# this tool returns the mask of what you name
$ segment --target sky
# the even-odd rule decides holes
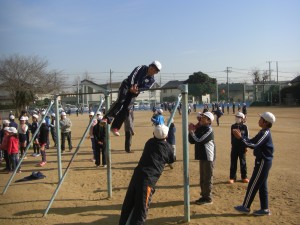
[[[0,57],[4,58],[16,54],[24,56],[36,56],[48,61],[48,70],[60,70],[70,84],[79,77],[83,78],[86,72],[94,82],[101,84],[109,82],[110,70],[112,71],[112,81],[120,81],[126,78],[137,65],[149,65],[154,59],[162,62],[162,71],[155,77],[158,83],[163,84],[170,80],[185,80],[195,72],[201,71],[217,79],[219,83],[225,83],[227,79],[226,68],[230,66],[228,76],[229,82],[252,82],[251,72],[256,69],[262,71],[271,69],[271,80],[277,80],[277,64],[279,81],[291,80],[300,74],[300,0],[254,0],[250,1],[240,0],[188,0],[184,1],[176,0],[42,0],[0,0]]]

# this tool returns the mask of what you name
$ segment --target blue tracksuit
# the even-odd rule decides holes
[[[130,92],[130,88],[134,85],[136,84],[139,90],[140,91],[147,90],[151,88],[155,81],[153,76],[148,76],[147,74],[149,66],[143,65],[143,66],[139,66],[135,68],[132,72],[122,83],[119,89],[118,96],[117,100],[114,103],[111,107],[106,114],[104,118],[108,118],[111,117],[115,118],[112,124],[111,128],[114,129],[120,129],[123,123],[127,117],[129,112],[128,108],[133,98],[137,97],[139,95]]]
[[[240,161],[240,166],[241,178],[246,180],[247,176],[247,172],[246,157],[246,153],[244,144],[238,139],[234,137],[233,133],[233,129],[239,129],[243,137],[249,137],[249,134],[247,125],[235,123],[231,127],[231,155],[230,174],[230,179],[236,180],[237,165],[238,157]]]
[[[261,209],[268,209],[268,193],[267,180],[270,168],[271,168],[272,164],[274,149],[270,129],[262,129],[254,138],[250,139],[246,137],[242,137],[242,142],[248,147],[254,149],[253,153],[256,158],[255,161],[255,165],[253,173],[249,183],[247,189],[246,195],[244,199],[243,206],[250,209],[252,203],[258,190],[259,194]]]
[[[161,114],[158,114],[154,115],[151,119],[151,120],[155,126],[159,125],[163,125],[164,123],[164,118]]]

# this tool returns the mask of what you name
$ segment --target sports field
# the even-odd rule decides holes
[[[177,114],[175,115],[177,158],[173,171],[167,166],[157,185],[148,214],[146,225],[174,224],[300,224],[300,108],[278,108],[274,107],[262,108],[250,108],[248,110],[248,118],[247,122],[250,132],[250,136],[254,136],[259,130],[258,123],[259,118],[258,114],[268,110],[276,115],[276,122],[271,130],[275,149],[273,164],[269,177],[269,204],[272,215],[264,217],[245,216],[237,213],[232,207],[242,203],[247,184],[239,182],[228,185],[230,160],[230,127],[234,120],[233,114],[221,116],[219,128],[213,123],[217,153],[216,165],[214,173],[213,204],[200,206],[193,203],[199,196],[199,162],[194,160],[194,145],[189,145],[190,156],[189,167],[190,182],[191,218],[191,223],[184,223],[182,141],[182,118]],[[133,138],[133,154],[129,154],[124,151],[124,133],[121,128],[121,137],[111,136],[112,179],[113,185],[112,199],[107,198],[107,173],[105,168],[96,168],[91,160],[92,156],[91,144],[89,139],[85,140],[66,178],[46,218],[42,216],[57,185],[58,179],[56,149],[52,148],[47,151],[47,165],[43,168],[34,166],[41,160],[30,156],[22,163],[22,173],[18,173],[5,195],[0,196],[0,224],[11,225],[19,224],[26,225],[58,225],[65,224],[114,225],[118,224],[121,207],[131,175],[141,155],[144,144],[152,135],[153,128],[150,121],[152,111],[135,111],[135,134]],[[73,147],[77,145],[88,123],[87,114],[78,116],[74,115],[69,116],[73,123],[72,131],[73,141]],[[30,175],[33,171],[40,171],[47,177],[44,179],[20,183],[15,183],[14,181]],[[247,154],[248,175],[251,176],[254,163],[254,158],[250,149]],[[2,191],[10,176],[6,173],[0,173],[0,186]],[[62,159],[63,167],[65,169],[73,153],[65,152]],[[258,193],[252,206],[253,210],[259,209]],[[196,113],[189,114],[189,122],[196,122]],[[164,112],[165,120],[169,117],[169,113]],[[29,149],[28,155],[32,154],[32,149]]]

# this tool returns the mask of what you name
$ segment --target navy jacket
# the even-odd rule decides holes
[[[39,140],[39,143],[47,143],[48,136],[49,132],[48,126],[46,124],[42,124],[40,128],[40,132],[38,140]]]
[[[127,85],[131,87],[132,85],[137,84],[137,86],[139,89],[139,91],[147,90],[151,88],[155,81],[154,78],[154,76],[147,76],[148,69],[149,67],[145,65],[141,66],[139,66],[135,68],[125,81],[126,81]]]
[[[105,146],[106,134],[106,130],[105,125],[101,125],[99,121],[98,122],[93,128],[93,132],[94,138],[95,143],[102,142]]]
[[[167,138],[167,142],[171,144],[171,145],[175,145],[175,139],[176,141],[175,136],[176,128],[174,124],[175,123],[171,123],[168,134]]]
[[[256,155],[256,159],[264,159],[268,161],[271,161],[273,158],[274,148],[271,134],[270,129],[262,129],[254,138],[250,139],[246,138],[247,137],[242,138],[243,143],[248,147],[255,150],[254,151],[253,153],[255,157]]]
[[[238,124],[236,123],[231,126],[231,142],[232,148],[239,148],[244,147],[244,145],[239,139],[235,138],[232,131],[234,130],[232,129],[239,129],[241,131],[242,137],[249,138],[249,136],[248,127],[244,124]]]

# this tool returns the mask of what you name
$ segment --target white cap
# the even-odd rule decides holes
[[[150,66],[153,65],[159,70],[157,71],[160,71],[162,67],[161,63],[158,61],[153,61],[150,65]]]
[[[36,114],[33,114],[32,118],[33,117],[37,119],[40,117]]]
[[[16,134],[17,134],[17,129],[14,127],[10,127],[9,130],[9,132]]]
[[[42,123],[46,123],[46,121],[44,120],[42,120]]]
[[[10,117],[9,118],[13,120],[14,118],[15,120],[15,116],[14,115],[10,115]]]
[[[159,125],[155,126],[154,130],[153,132],[155,137],[159,139],[165,139],[167,137],[169,129],[166,125],[162,124],[164,125]]]
[[[211,120],[212,123],[214,119],[214,115],[210,112],[206,112],[202,114],[207,117]]]
[[[243,113],[239,112],[234,116],[239,117],[241,117],[239,118],[245,119],[245,115]]]
[[[96,114],[98,115],[102,115],[102,112],[98,111],[97,112]]]
[[[29,120],[28,116],[24,116],[25,118],[25,120]]]
[[[198,112],[197,114],[197,118],[204,116],[203,115],[203,113],[202,112]]]
[[[20,121],[23,120],[25,121],[26,119],[25,115],[24,117],[23,115],[20,119]]]
[[[89,114],[90,116],[94,116],[94,112],[92,110]]]
[[[43,111],[42,110],[41,115],[45,115],[45,111]]]
[[[162,109],[158,109],[157,111],[160,115],[161,113],[162,115],[163,111]]]
[[[8,120],[3,120],[3,124],[9,125],[8,124],[11,122]]]
[[[52,113],[51,115],[52,117],[56,117],[55,113]]]
[[[268,122],[270,122],[272,125],[274,123],[276,119],[274,115],[275,114],[273,114],[270,112],[264,112],[263,114],[259,114],[262,118]]]
[[[66,113],[65,112],[61,112],[61,116],[66,116]]]

